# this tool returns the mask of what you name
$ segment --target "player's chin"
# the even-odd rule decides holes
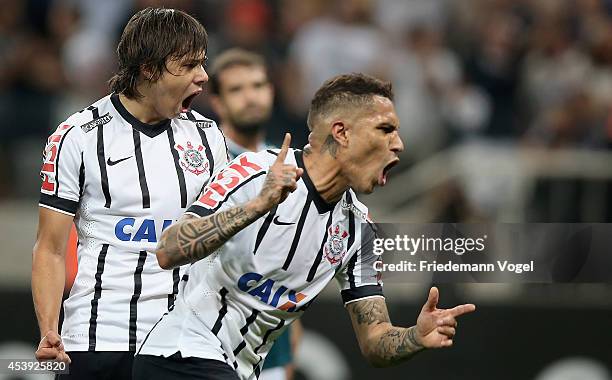
[[[373,182],[365,183],[355,189],[358,193],[369,194],[373,193],[377,185],[377,182],[375,181]]]

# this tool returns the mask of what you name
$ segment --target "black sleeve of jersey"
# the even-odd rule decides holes
[[[42,205],[68,213],[74,216],[77,211],[79,203],[75,201],[70,200],[58,197],[58,196],[41,193],[40,195],[40,199],[39,203]]]
[[[349,302],[368,297],[373,296],[384,296],[382,286],[378,284],[376,285],[366,285],[352,289],[341,290],[341,294],[344,305]]]
[[[191,213],[199,216],[200,217],[205,217],[211,215],[215,213],[215,211],[195,204],[193,204],[184,212],[187,213]]]
[[[378,273],[374,268],[375,263],[381,258],[373,253],[373,242],[377,235],[376,226],[368,222],[361,224],[362,235],[361,244],[359,250],[348,264],[348,280],[350,284],[350,288],[341,290],[341,294],[344,304],[363,298],[374,296],[383,296],[383,290]],[[356,269],[357,260],[359,263],[359,269]]]

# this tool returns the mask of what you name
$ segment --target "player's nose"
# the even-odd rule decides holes
[[[393,152],[398,153],[402,152],[404,149],[404,145],[402,140],[398,132],[396,130],[392,139],[390,148]]]
[[[197,69],[197,71],[194,77],[194,83],[195,83],[200,86],[205,84],[209,79],[209,77],[206,71],[202,65],[200,65]]]

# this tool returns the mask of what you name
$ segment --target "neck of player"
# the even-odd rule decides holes
[[[232,124],[225,122],[221,123],[221,127],[225,136],[234,142],[238,145],[249,151],[255,152],[259,150],[260,145],[263,143],[264,137],[263,133],[259,132],[258,133],[248,134],[242,133],[235,128]]]
[[[349,187],[349,183],[342,174],[338,161],[325,152],[320,152],[308,145],[304,149],[303,159],[306,170],[319,195],[328,203],[333,203],[338,201]]]
[[[119,99],[122,104],[130,114],[140,121],[146,124],[154,124],[163,120],[168,119],[157,111],[155,106],[151,100],[151,98],[146,95],[146,90],[139,88],[139,90],[144,96],[141,98],[135,99],[131,99],[122,94],[119,94]]]

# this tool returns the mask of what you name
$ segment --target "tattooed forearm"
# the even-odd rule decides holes
[[[167,269],[197,261],[208,256],[234,235],[261,216],[259,212],[247,205],[243,205],[202,218],[187,219],[172,226],[163,234],[157,252],[157,257],[161,267]]]
[[[353,323],[362,351],[368,360],[375,366],[383,367],[393,365],[412,357],[416,353],[423,349],[416,336],[416,327],[404,328],[396,327],[391,324],[384,298],[372,298],[357,301],[349,304],[347,308],[352,318]]]
[[[391,327],[380,336],[378,343],[372,350],[373,361],[375,365],[382,366],[387,366],[396,364],[410,358],[416,353],[422,350],[423,346],[416,340],[416,326],[408,328]]]
[[[369,325],[374,324],[378,324],[390,321],[387,309],[383,299],[378,298],[373,299],[368,299],[352,303],[348,305],[348,310],[355,318],[358,324],[365,324]]]

